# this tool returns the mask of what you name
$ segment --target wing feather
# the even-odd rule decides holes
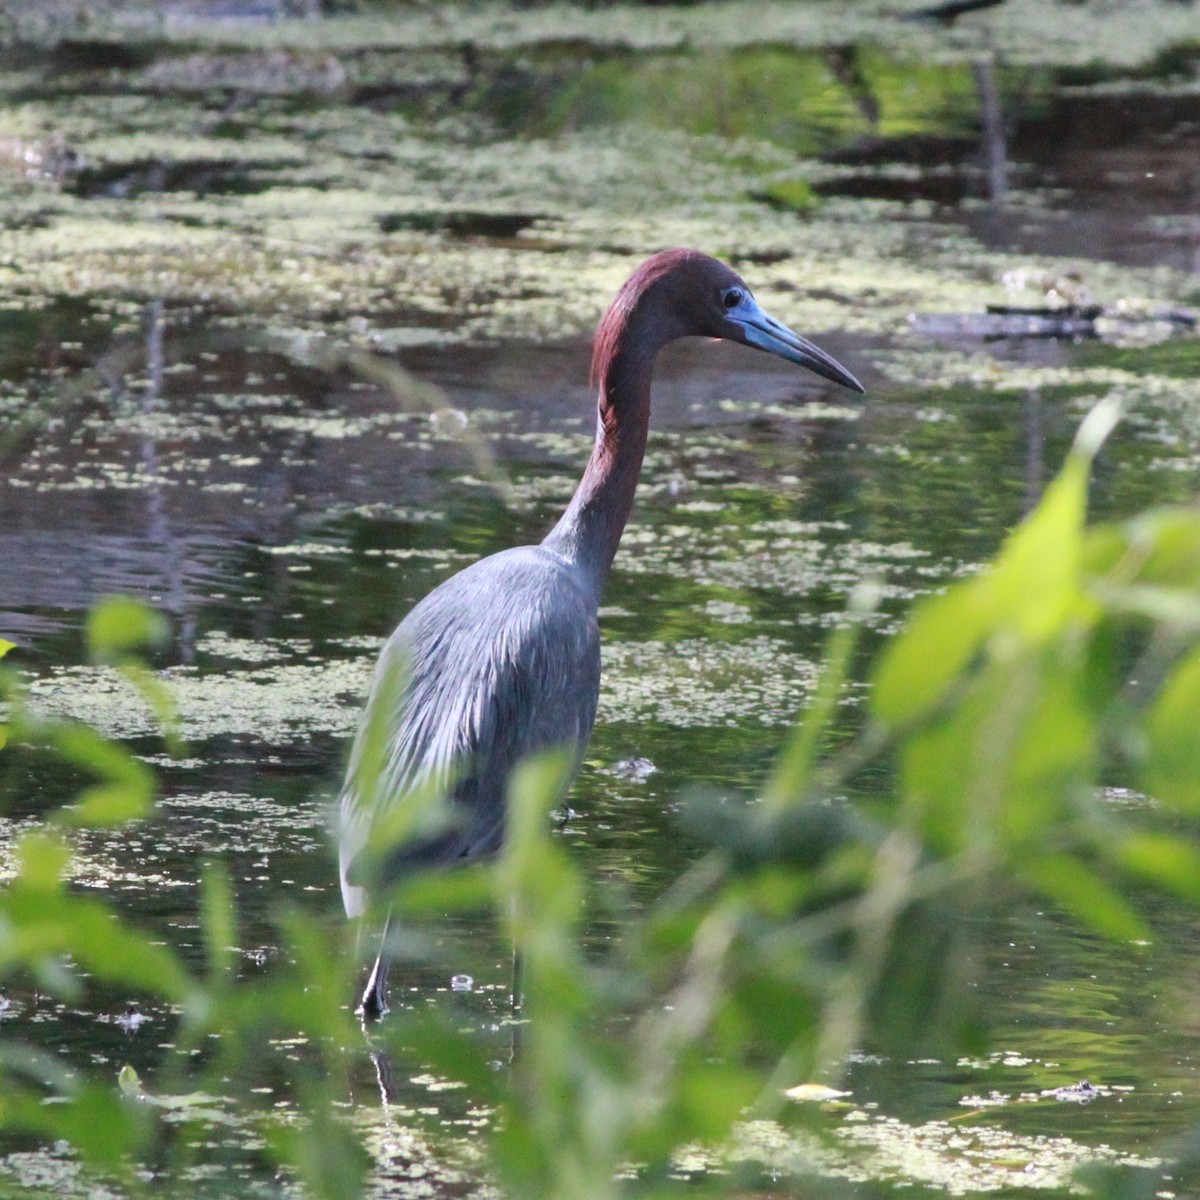
[[[344,899],[351,915],[361,911],[365,897],[354,867],[380,818],[418,790],[431,787],[445,794],[450,823],[386,853],[383,876],[391,879],[418,865],[440,865],[473,858],[498,849],[504,834],[506,789],[511,770],[524,757],[548,748],[567,747],[579,761],[594,723],[599,685],[599,642],[595,599],[570,563],[542,547],[522,547],[482,560],[442,584],[411,610],[382,651],[341,798],[340,851]],[[362,778],[367,730],[384,729],[389,743],[379,786],[369,789]]]

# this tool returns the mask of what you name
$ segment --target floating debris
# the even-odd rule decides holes
[[[151,1017],[131,1007],[114,1019],[115,1024],[129,1034],[134,1034],[142,1025],[151,1021]]]
[[[1102,1091],[1085,1079],[1075,1084],[1048,1090],[1041,1094],[1050,1096],[1057,1100],[1084,1104],[1089,1103],[1101,1095]]]
[[[1131,329],[1161,327],[1165,337],[1169,332],[1196,329],[1198,318],[1195,312],[1181,308],[1149,309],[1141,316],[1125,308],[1096,305],[1065,305],[1058,307],[1029,307],[989,304],[983,314],[913,314],[908,320],[915,331],[929,338],[997,340],[1011,338],[1054,338],[1072,340],[1083,338],[1115,338],[1125,334]]]
[[[628,782],[642,783],[658,771],[657,766],[647,757],[635,757],[616,761],[610,767],[602,769],[602,773]]]
[[[786,1089],[783,1094],[789,1099],[796,1101],[823,1103],[844,1098],[852,1094],[848,1091],[836,1089],[827,1085],[812,1083],[805,1083]]]

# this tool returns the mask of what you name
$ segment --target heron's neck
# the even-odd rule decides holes
[[[596,439],[587,466],[567,510],[542,544],[576,562],[595,589],[597,601],[605,584],[631,509],[645,453],[649,423],[651,368],[657,346],[617,348],[601,380]]]

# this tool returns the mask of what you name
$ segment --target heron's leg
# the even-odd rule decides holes
[[[511,1009],[514,1017],[519,1015],[523,1006],[523,960],[519,950],[514,946],[512,960],[512,988],[510,998]]]
[[[523,1027],[525,1020],[523,1013],[523,957],[515,940],[512,947],[512,982],[510,996],[510,1065],[515,1065],[521,1051],[523,1036]],[[514,907],[513,914],[515,919],[515,901],[512,901]]]
[[[522,989],[523,959],[518,949],[514,946],[512,960],[512,990],[510,994],[510,1018],[508,1023],[510,1032],[510,1066],[515,1066],[521,1053],[525,1020],[522,1013],[523,999]]]
[[[510,1003],[511,1015],[514,1019],[518,1018],[523,1005],[523,963],[521,953],[515,937],[519,923],[517,919],[517,902],[515,897],[511,897],[509,901],[510,911],[510,922],[514,932],[514,939],[512,943],[512,989],[510,995]]]
[[[388,955],[387,939],[390,923],[390,914],[385,922],[380,941],[380,947],[356,1012],[366,1021],[376,1021],[388,1012],[387,997]]]

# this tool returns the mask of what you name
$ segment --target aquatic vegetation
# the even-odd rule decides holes
[[[934,224],[929,205],[829,195],[779,211],[779,197],[845,177],[846,166],[811,161],[816,151],[769,127],[797,104],[753,105],[716,97],[732,113],[762,113],[761,124],[744,128],[702,119],[687,98],[665,128],[572,118],[570,93],[557,97],[559,129],[505,133],[488,114],[486,84],[463,81],[462,56],[449,50],[420,69],[467,91],[450,108],[412,115],[350,103],[337,87],[319,108],[287,100],[304,83],[287,72],[315,52],[318,71],[338,61],[349,85],[387,74],[379,59],[393,46],[405,78],[445,33],[434,9],[363,20],[179,31],[191,46],[212,36],[226,57],[210,61],[194,50],[127,73],[125,94],[25,96],[9,117],[21,136],[58,138],[86,167],[59,185],[2,187],[9,229],[0,232],[0,284],[28,304],[58,295],[151,298],[219,309],[281,334],[305,332],[375,349],[512,337],[555,339],[591,330],[597,299],[618,284],[631,258],[674,241],[774,265],[761,287],[766,300],[794,325],[904,337],[903,322],[912,310],[969,312],[1002,295],[1003,280],[1025,268],[1050,270],[1048,263],[982,249],[977,241]],[[809,62],[857,123],[886,138],[937,127],[943,109],[961,124],[969,73],[928,53],[931,39],[961,59],[974,53],[972,37],[898,21],[888,55],[869,47],[838,69],[823,51],[787,48],[826,45],[827,11],[774,4],[741,29],[734,4],[629,16],[630,41],[612,32],[617,15],[566,8],[456,10],[455,45],[467,37],[482,55],[541,45],[550,60],[529,68],[555,78],[554,47],[589,41],[593,23],[611,31],[598,45],[689,45],[697,58],[666,58],[672,77],[691,78],[698,61],[721,79],[739,62],[748,86]],[[1178,301],[1189,288],[1179,275],[1068,263],[1059,270],[1087,269],[1090,289],[1111,303]],[[1153,22],[1126,10],[1089,23],[1089,52],[1100,56],[1095,28],[1120,29],[1119,63],[1150,33],[1168,38],[1175,8],[1157,3]],[[208,94],[243,85],[236,64],[253,78],[267,44],[291,47],[263,82],[265,93],[247,113],[213,114]],[[662,112],[663,80],[602,56],[593,70],[608,73],[616,87],[650,90]],[[861,7],[838,21],[837,45],[848,44],[856,21],[877,28],[883,14]],[[1066,43],[1083,30],[1085,4],[1056,14],[1055,31]],[[879,111],[867,122],[840,72],[855,75]],[[516,220],[508,236],[488,232],[488,220]],[[635,98],[620,103],[635,114],[646,110]],[[302,49],[316,35],[322,48]]]
[[[787,649],[787,644],[761,635],[741,641],[719,642],[691,638],[670,643],[621,641],[612,643],[604,648],[604,672],[598,720],[655,721],[677,728],[739,726],[751,721],[767,725],[790,724],[791,714],[803,705],[815,681],[817,666]]]
[[[928,563],[929,552],[906,543],[885,546],[850,536],[835,525],[810,524],[787,520],[760,520],[745,525],[733,524],[711,526],[706,537],[698,539],[693,524],[633,526],[628,531],[624,552],[617,566],[626,575],[664,574],[687,580],[704,588],[773,590],[791,598],[799,622],[814,616],[797,605],[797,599],[828,590],[844,597],[868,576],[876,580],[884,597],[912,599],[918,592],[933,589],[953,572],[950,564]]]
[[[161,674],[177,706],[180,735],[187,742],[200,745],[216,738],[251,738],[259,746],[292,746],[319,735],[347,736],[354,728],[381,640],[356,639],[354,658],[341,659],[211,634],[199,648],[229,664],[224,671],[173,668]],[[718,643],[698,639],[673,642],[614,642],[606,648],[605,680],[598,720],[657,721],[678,727],[735,725],[750,719],[769,725],[789,724],[811,687],[816,666],[787,649],[786,644],[760,635],[742,642]],[[60,718],[86,720],[109,737],[132,739],[149,737],[157,729],[157,716],[113,669],[77,667],[51,671],[29,684],[29,702],[35,711]]]
[[[1038,0],[1018,0],[976,22],[964,21],[948,30],[904,19],[904,8],[879,2],[862,3],[835,13],[822,3],[739,2],[656,9],[615,6],[602,12],[560,2],[530,9],[501,3],[433,5],[345,16],[337,20],[205,21],[187,9],[163,12],[159,4],[100,2],[88,9],[90,28],[134,40],[139,32],[186,47],[262,52],[273,48],[324,56],[359,53],[448,51],[466,42],[488,52],[555,50],[580,46],[657,52],[689,46],[728,48],[783,45],[806,47],[877,41],[933,61],[957,61],[986,45],[1014,61],[1131,67],[1147,63],[1174,45],[1193,42],[1195,34],[1187,13],[1155,0],[1139,0],[1115,10],[1095,2],[1065,5],[1048,24]],[[36,37],[66,27],[78,14],[44,5],[37,10],[15,11],[9,19],[25,36]]]
[[[181,735],[187,742],[203,742],[218,736],[250,736],[265,745],[290,745],[318,734],[348,734],[353,728],[369,679],[370,665],[365,656],[339,662],[313,656],[310,662],[281,661],[265,646],[259,667],[205,675],[188,668],[175,668],[163,674],[178,708]],[[30,683],[29,698],[37,710],[56,717],[87,721],[109,736],[130,739],[149,736],[159,727],[155,715],[131,687],[110,668],[75,668],[60,669]]]
[[[1002,1192],[1015,1188],[1075,1192],[1074,1177],[1081,1166],[1131,1167],[1146,1171],[1164,1166],[1161,1159],[1081,1144],[1068,1137],[1020,1136],[998,1126],[977,1125],[966,1127],[939,1120],[915,1126],[852,1107],[830,1142],[804,1136],[770,1121],[750,1122],[736,1130],[735,1142],[725,1161],[736,1167],[751,1164],[793,1176],[820,1176],[863,1184],[884,1180],[895,1186],[919,1186],[952,1196]]]

